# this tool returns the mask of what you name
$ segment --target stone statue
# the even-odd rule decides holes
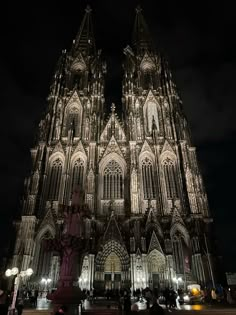
[[[72,201],[71,206],[68,210],[64,211],[65,223],[63,234],[65,234],[77,237],[81,237],[81,231],[82,221],[83,211],[82,207],[83,201],[83,193],[79,185],[76,185],[73,192],[72,197]]]
[[[74,213],[70,208],[69,212],[64,212],[65,220],[65,227],[63,233],[63,234],[72,235],[70,236],[80,237],[81,235],[81,218],[80,213],[75,210],[74,209]]]
[[[64,279],[65,277],[69,277],[73,278],[75,277],[77,272],[76,265],[78,255],[78,251],[74,249],[71,243],[71,237],[69,236],[65,237],[64,237],[62,241],[63,250],[62,261],[60,271],[60,278]]]

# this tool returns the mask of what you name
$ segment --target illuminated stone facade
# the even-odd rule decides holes
[[[70,52],[63,51],[57,66],[50,89],[47,110],[39,125],[39,132],[35,147],[31,149],[32,161],[32,172],[25,182],[25,193],[21,220],[17,226],[17,237],[12,264],[24,270],[30,266],[36,271],[31,279],[31,284],[37,285],[42,277],[48,277],[52,279],[51,287],[55,287],[57,282],[60,260],[58,253],[44,251],[43,239],[54,237],[61,220],[59,213],[60,205],[70,205],[73,189],[77,184],[83,189],[85,201],[91,212],[91,217],[84,219],[82,235],[88,242],[87,250],[83,257],[81,265],[81,274],[78,281],[82,288],[116,288],[127,287],[136,288],[174,286],[174,277],[181,277],[183,281],[179,285],[183,287],[190,283],[204,284],[211,278],[206,257],[206,245],[212,220],[209,215],[207,198],[197,161],[195,149],[192,145],[187,121],[183,112],[181,99],[178,94],[166,61],[154,48],[140,8],[136,10],[132,44],[124,49],[123,77],[122,86],[122,119],[119,118],[114,104],[110,104],[110,113],[105,115],[104,86],[108,69],[100,51],[96,49],[91,20],[91,10],[87,8],[78,34],[73,43]]]

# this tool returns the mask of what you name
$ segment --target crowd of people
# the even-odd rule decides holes
[[[37,301],[39,293],[39,291],[37,290],[30,290],[25,287],[27,286],[23,286],[20,290],[18,290],[16,298],[15,307],[17,310],[17,314],[20,315],[23,313],[23,310],[25,306],[26,300],[27,302],[27,306],[29,307],[36,308],[37,306]],[[0,314],[2,315],[6,315],[8,314],[8,310],[12,303],[14,292],[13,290],[4,290],[0,289]]]
[[[119,309],[122,310],[124,315],[132,314],[138,312],[138,306],[136,302],[145,303],[150,315],[153,314],[163,314],[161,305],[165,305],[166,310],[170,311],[177,308],[179,303],[180,304],[184,303],[184,296],[188,295],[188,298],[199,298],[196,303],[201,303],[212,304],[219,303],[236,304],[236,289],[219,287],[217,289],[213,288],[206,288],[199,290],[196,294],[196,288],[194,294],[189,291],[184,293],[183,289],[174,290],[174,288],[166,288],[161,291],[157,289],[152,290],[148,288],[140,290],[141,289],[134,290],[131,295],[131,290],[125,289],[117,290],[112,290],[108,289],[102,292],[97,291],[91,288],[90,290],[83,290],[82,301],[88,300],[92,305],[98,296],[103,296],[108,302],[108,306],[111,299],[117,301]],[[17,292],[16,302],[15,306],[18,312],[18,315],[21,315],[26,302],[27,300],[27,307],[36,308],[38,298],[42,297],[42,293],[37,290],[29,290],[25,285]],[[13,292],[0,289],[0,315],[6,315],[12,302]],[[62,306],[58,310],[56,314],[66,314],[66,306]],[[190,300],[189,304],[194,304]]]

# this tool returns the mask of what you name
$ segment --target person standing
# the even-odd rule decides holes
[[[211,295],[212,303],[215,304],[217,299],[216,291],[214,287],[211,291]]]
[[[23,298],[19,298],[18,297],[16,306],[17,312],[18,315],[22,315],[23,310],[24,306],[24,299]]]
[[[89,299],[92,305],[94,302],[94,293],[93,288],[90,288],[89,295]]]
[[[123,307],[124,311],[124,314],[127,315],[130,313],[131,309],[131,299],[129,294],[126,290],[124,293],[124,309]]]
[[[164,293],[163,291],[163,295],[165,299],[165,304],[167,310],[169,306],[170,308],[170,292],[169,288],[165,288]]]

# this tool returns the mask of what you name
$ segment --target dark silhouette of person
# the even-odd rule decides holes
[[[149,311],[149,315],[164,315],[165,313],[164,309],[161,307],[157,301],[157,298],[154,298],[153,303],[154,304],[150,307]]]
[[[131,309],[131,299],[129,294],[126,290],[124,293],[124,314],[127,315],[130,313]]]
[[[170,292],[169,288],[166,288],[163,293],[163,295],[165,299],[165,304],[167,310],[170,303]]]
[[[19,298],[18,297],[16,306],[17,312],[18,315],[22,315],[24,306],[24,302],[23,298]]]
[[[0,314],[3,315],[7,315],[8,311],[8,301],[9,303],[8,298],[7,291],[3,290],[0,289]]]

